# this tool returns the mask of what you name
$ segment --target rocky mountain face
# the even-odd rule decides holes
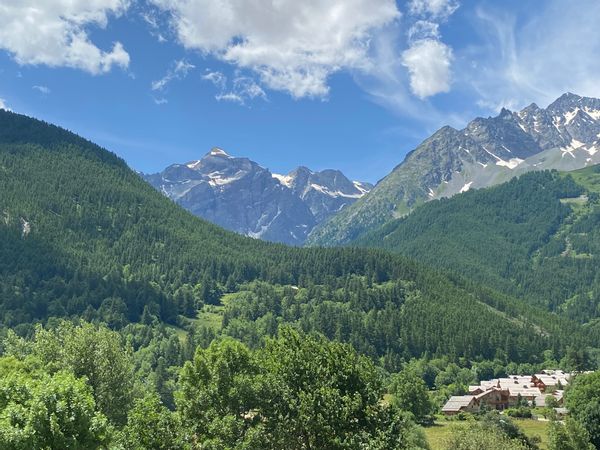
[[[429,200],[449,196],[472,189],[496,185],[528,171],[550,169],[573,170],[600,163],[600,99],[581,97],[567,92],[545,109],[533,104],[516,113],[503,108],[497,117],[477,118],[460,131],[448,126],[439,130],[406,156],[405,160],[360,200],[316,228],[307,243],[317,245],[337,245],[351,242],[370,230],[392,219],[406,215],[416,206]]]
[[[201,159],[184,164],[173,164],[160,173],[142,176],[155,188],[194,214],[230,230],[256,238],[293,245],[302,245],[316,225],[356,201],[372,188],[371,184],[351,181],[338,170],[312,171],[302,166],[286,175],[274,174],[249,159],[230,156],[223,150],[214,148]]]

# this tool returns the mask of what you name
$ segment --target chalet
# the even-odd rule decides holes
[[[471,413],[478,412],[480,409],[479,402],[475,396],[469,395],[462,396],[452,396],[446,403],[443,407],[442,411],[445,415],[450,416],[455,415],[461,412],[467,412]]]
[[[478,393],[474,395],[452,396],[447,402],[442,409],[443,414],[450,416],[461,412],[471,412],[469,413],[479,412],[482,407],[490,409],[503,410],[509,406],[509,391],[504,389],[494,387]]]
[[[476,395],[475,397],[481,407],[485,406],[489,409],[502,410],[506,409],[509,405],[510,398],[510,394],[508,390],[496,387],[492,387],[492,388],[485,391]]]

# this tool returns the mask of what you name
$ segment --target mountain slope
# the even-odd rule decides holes
[[[333,170],[313,172],[302,166],[287,175],[274,174],[249,159],[233,157],[216,147],[199,160],[170,166],[160,173],[143,176],[147,181],[164,194],[194,214],[230,230],[256,238],[300,246],[316,225],[345,207],[353,203],[372,187],[368,183],[351,182],[341,172]]]
[[[600,166],[593,166],[567,175],[548,171],[527,174],[496,187],[472,191],[447,199],[432,201],[418,208],[405,218],[395,220],[364,236],[359,241],[360,245],[385,248],[412,257],[426,263],[445,268],[509,294],[517,296],[581,322],[592,322],[600,317],[600,221]]]
[[[292,323],[308,331],[317,331],[352,344],[363,352],[392,361],[428,353],[493,358],[498,348],[505,348],[511,361],[538,361],[543,350],[551,348],[560,354],[569,344],[596,345],[597,339],[578,326],[486,288],[451,279],[399,257],[381,251],[353,249],[299,249],[254,240],[223,230],[190,214],[153,189],[116,156],[62,129],[16,114],[0,111],[0,302],[0,326],[12,326],[24,334],[30,332],[32,323],[56,317],[78,317],[105,322],[116,328],[145,317],[186,326],[206,304],[220,305],[223,294],[240,296],[236,302],[221,307],[234,308],[223,322],[225,333],[256,339],[275,332],[279,323]],[[247,284],[260,282],[256,300],[244,294]],[[481,319],[464,324],[465,310]]]
[[[565,94],[544,110],[533,104],[519,112],[513,112],[503,109],[497,117],[476,118],[461,131],[445,126],[407,155],[403,163],[398,166],[371,191],[357,202],[314,230],[308,242],[315,245],[332,245],[348,243],[365,233],[389,220],[403,216],[422,203],[438,198],[448,197],[470,189],[496,185],[526,172],[546,169],[573,170],[600,162],[600,100]]]

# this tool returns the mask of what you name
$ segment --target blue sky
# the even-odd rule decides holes
[[[122,156],[136,171],[155,172],[172,163],[197,159],[216,145],[237,156],[247,156],[276,172],[285,173],[302,164],[314,169],[338,168],[354,179],[376,182],[404,159],[405,154],[442,125],[461,127],[477,115],[495,115],[500,107],[521,108],[532,102],[545,106],[565,91],[600,97],[600,3],[596,0],[506,0],[502,1],[450,0],[326,0],[5,0],[0,11],[0,106],[61,125],[93,140]]]

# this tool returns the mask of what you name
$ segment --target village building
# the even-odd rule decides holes
[[[570,377],[570,374],[565,373],[562,371],[543,371],[543,373],[533,375],[532,382],[544,392],[548,390],[562,389],[568,385]]]
[[[479,403],[475,396],[469,395],[463,396],[452,396],[443,407],[442,411],[445,415],[450,416],[455,415],[461,412],[467,412],[472,413],[479,412],[480,408]]]
[[[558,404],[562,405],[564,392],[562,388],[568,384],[571,374],[558,370],[546,370],[539,374],[525,376],[521,375],[513,375],[503,378],[481,381],[479,385],[469,386],[469,395],[459,396],[452,396],[441,410],[445,415],[454,415],[460,412],[478,412],[483,408],[501,410],[519,405],[525,402],[531,406],[545,407],[549,396],[555,398]]]
[[[475,396],[479,403],[480,408],[486,407],[487,409],[502,410],[506,409],[509,405],[510,398],[510,394],[508,390],[495,387],[493,387],[490,389],[480,393]]]

